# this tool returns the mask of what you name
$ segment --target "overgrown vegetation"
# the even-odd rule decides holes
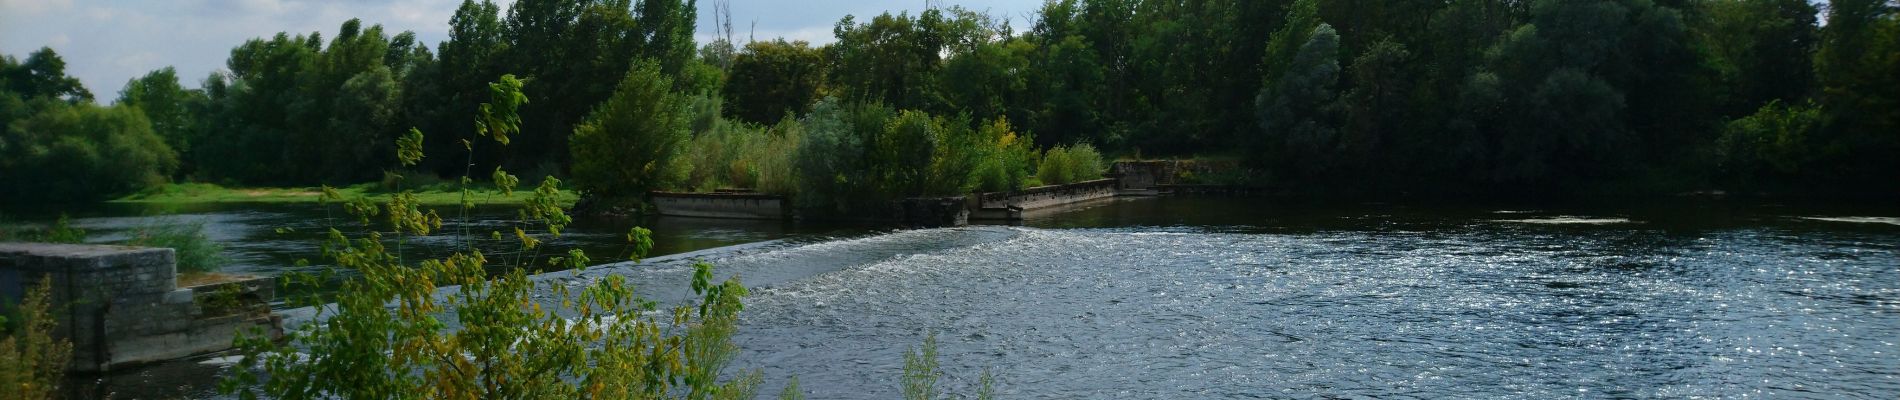
[[[7,226],[7,221],[0,218],[0,241],[9,241],[76,244],[85,242],[88,235],[84,229],[72,226],[68,215],[61,214],[58,218],[45,227],[17,226]]]
[[[1089,144],[1080,144],[1073,147],[1057,147],[1046,152],[1037,167],[1038,179],[1043,183],[1053,185],[1067,184],[1101,179],[1106,168],[1100,154]]]
[[[392,159],[385,149],[415,126],[425,131],[471,132],[490,77],[513,72],[533,82],[512,153],[489,150],[422,161],[414,171],[449,177],[506,167],[530,177],[575,177],[583,190],[637,197],[643,189],[700,190],[748,184],[774,192],[829,186],[802,177],[882,185],[858,194],[877,199],[1016,187],[1020,151],[988,152],[985,140],[961,140],[960,134],[1006,120],[1032,150],[1088,143],[1109,156],[1173,157],[1203,155],[1245,158],[1249,183],[1291,194],[1381,196],[1649,195],[1715,188],[1831,196],[1898,196],[1900,135],[1900,10],[1885,0],[1844,0],[1820,6],[1801,0],[1360,2],[1344,0],[1189,1],[1061,0],[1047,2],[1021,32],[998,17],[958,7],[840,18],[825,46],[778,40],[736,44],[728,37],[695,49],[697,2],[674,0],[464,2],[449,20],[449,40],[432,47],[404,34],[347,20],[331,35],[282,33],[233,48],[227,68],[187,90],[167,68],[127,83],[116,106],[98,106],[50,48],[0,65],[1,169],[34,173],[0,175],[8,201],[90,201],[133,192],[168,179],[232,185],[307,186],[375,181]],[[590,143],[613,137],[665,139],[622,143],[635,158],[628,186],[583,175],[605,171]],[[939,162],[979,153],[975,167],[957,161],[924,168],[888,160],[892,146],[952,153]],[[810,137],[849,133],[860,142],[783,143],[788,116]],[[833,144],[861,149],[863,166],[802,157],[859,153],[803,152]],[[790,162],[732,156],[761,147],[797,147]],[[853,115],[847,130],[830,133],[823,98]],[[671,124],[678,102],[698,111],[685,137]],[[616,84],[633,74],[665,76],[670,82],[625,88]],[[436,140],[425,149],[438,155],[463,152],[459,140]],[[803,204],[835,205],[846,193],[831,190]],[[600,115],[595,109],[643,109],[655,114]],[[597,134],[635,129],[663,129],[663,135]],[[981,171],[973,184],[959,173],[967,166]],[[1779,115],[1802,119],[1797,123],[1766,123]],[[861,167],[873,174],[835,173]]]
[[[606,197],[638,197],[652,190],[674,187],[684,181],[690,172],[683,156],[685,144],[693,139],[688,124],[687,97],[673,91],[673,79],[663,75],[655,64],[640,63],[621,80],[617,90],[576,127],[570,145],[574,156],[573,179],[577,185],[591,195]]]
[[[17,308],[0,303],[0,389],[0,400],[49,400],[58,398],[72,350],[71,343],[53,336],[57,321],[52,312],[51,293],[51,279],[45,279],[28,291]]]
[[[490,260],[473,246],[443,259],[405,259],[401,245],[415,237],[441,234],[442,218],[436,211],[422,211],[405,190],[379,205],[361,197],[345,199],[339,191],[325,190],[323,201],[340,204],[371,233],[352,239],[333,227],[322,249],[335,266],[356,272],[332,298],[300,301],[331,301],[311,323],[293,329],[284,344],[260,336],[239,340],[246,356],[223,390],[251,398],[261,393],[274,398],[642,398],[679,397],[699,399],[753,398],[759,379],[755,372],[724,381],[721,374],[737,349],[730,342],[746,290],[735,278],[715,284],[709,264],[696,264],[690,286],[697,297],[685,305],[661,311],[658,303],[637,297],[622,276],[614,275],[580,287],[528,278],[528,262],[547,249],[527,230],[540,228],[557,237],[571,220],[557,202],[559,180],[547,177],[524,204],[509,236],[522,249],[513,260],[495,260],[507,272],[491,279]],[[482,134],[505,146],[513,126],[521,83],[509,75],[493,86],[493,102],[480,107]],[[424,153],[420,133],[398,143],[397,160],[403,167],[415,165]],[[628,256],[637,261],[651,248],[650,231],[636,228],[628,233]],[[584,252],[572,250],[548,260],[565,268],[584,269],[591,260]],[[518,179],[499,169],[492,176],[495,185],[510,196]],[[452,295],[436,296],[440,286],[456,286]],[[464,230],[457,241],[480,240]],[[500,241],[504,232],[492,231],[486,236]],[[306,283],[321,277],[296,277]]]
[[[167,225],[147,224],[132,229],[131,236],[124,244],[134,246],[165,248],[174,249],[176,270],[178,274],[198,274],[214,272],[222,268],[230,260],[223,253],[224,247],[204,235],[204,222],[187,222]]]

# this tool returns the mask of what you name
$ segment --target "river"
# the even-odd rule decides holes
[[[734,367],[764,372],[768,394],[795,375],[810,398],[897,398],[903,351],[933,332],[939,340],[948,391],[970,393],[981,370],[990,369],[1004,398],[1807,398],[1895,398],[1900,388],[1900,209],[1713,204],[1564,207],[1415,207],[1388,205],[1283,206],[1250,199],[1150,198],[1105,202],[1036,217],[1022,225],[903,231],[749,223],[730,228],[682,228],[716,222],[690,221],[660,238],[703,240],[704,245],[672,248],[667,252],[702,251],[640,264],[617,264],[549,275],[549,279],[586,279],[610,273],[629,276],[655,298],[676,298],[691,259],[709,260],[753,287],[736,341],[743,350]],[[120,398],[145,397],[143,382],[181,382],[174,374],[210,376],[220,367],[160,368],[127,376]],[[581,243],[624,227],[581,228],[569,234]],[[205,394],[203,384],[186,384],[152,396]],[[764,241],[736,248],[715,245]]]

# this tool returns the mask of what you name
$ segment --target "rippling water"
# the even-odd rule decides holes
[[[983,369],[993,370],[1004,398],[1897,398],[1900,390],[1900,233],[1891,210],[1816,211],[1779,208],[1531,209],[1417,209],[1393,206],[1285,208],[1227,199],[1153,199],[1110,202],[1043,216],[1020,227],[994,226],[847,235],[840,239],[784,240],[546,275],[541,279],[582,281],[608,274],[629,275],[651,299],[681,299],[692,260],[709,260],[753,287],[737,339],[743,350],[735,368],[762,370],[771,394],[793,375],[813,399],[897,398],[903,351],[936,333],[949,391],[970,394]]]
[[[735,255],[720,262],[748,275],[842,254],[874,254],[803,278],[771,283],[749,300],[741,334],[742,368],[762,368],[773,384],[795,374],[812,398],[896,398],[903,351],[935,331],[952,390],[968,393],[983,368],[992,368],[1006,397],[1108,398],[1459,397],[1496,398],[1631,397],[1829,397],[1894,398],[1900,390],[1900,234],[1842,226],[1775,225],[1686,231],[1634,221],[1566,227],[1480,219],[1285,233],[1283,227],[1157,227],[1109,229],[969,228],[916,232]]]

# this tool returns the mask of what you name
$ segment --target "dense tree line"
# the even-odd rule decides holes
[[[990,162],[1028,167],[983,167],[1034,178],[1040,148],[1088,144],[1120,157],[1205,156],[1245,160],[1245,182],[1290,193],[1377,196],[1647,194],[1713,189],[1832,195],[1900,195],[1900,44],[1900,12],[1887,0],[1841,0],[1820,7],[1802,0],[1534,0],[1371,1],[1365,0],[1052,0],[1020,31],[1001,18],[956,7],[840,19],[828,46],[777,40],[736,45],[725,38],[698,48],[693,40],[696,0],[517,0],[504,15],[495,3],[465,1],[450,20],[450,39],[433,47],[350,20],[326,41],[322,33],[282,34],[245,43],[199,89],[185,90],[168,68],[128,83],[116,107],[131,108],[175,156],[151,169],[163,177],[243,184],[300,184],[373,180],[384,171],[392,138],[414,127],[438,137],[468,136],[481,128],[470,120],[494,77],[512,72],[529,82],[519,131],[509,152],[478,148],[469,157],[431,157],[420,169],[446,176],[501,166],[536,176],[604,170],[574,157],[598,152],[571,138],[602,127],[647,125],[601,111],[632,74],[666,83],[630,86],[663,94],[668,138],[603,143],[667,143],[688,149],[606,149],[659,155],[679,169],[618,191],[706,186],[803,176],[853,160],[783,160],[754,164],[732,149],[805,148],[886,139],[882,132],[975,132],[1001,125],[1027,144],[1028,160]],[[7,59],[8,121],[25,121],[45,105],[88,107],[92,94],[61,74],[45,74],[49,58],[36,53],[24,63]],[[891,164],[870,174],[903,196],[939,192],[948,184],[911,182],[915,166]],[[431,154],[465,154],[460,139],[427,142]],[[989,187],[1014,188],[1028,179],[993,179]],[[793,171],[759,171],[766,164]]]

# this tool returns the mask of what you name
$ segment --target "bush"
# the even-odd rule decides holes
[[[1000,119],[984,125],[978,129],[978,136],[985,141],[982,155],[978,157],[971,179],[977,190],[983,192],[999,192],[1020,190],[1028,186],[1034,166],[1035,151],[1031,146],[1032,140],[1017,135],[1006,120]]]
[[[1047,151],[1038,165],[1037,177],[1044,185],[1060,185],[1101,179],[1105,168],[1100,154],[1089,144],[1079,144],[1073,147],[1057,147]]]
[[[764,127],[735,121],[721,120],[709,125],[709,130],[698,132],[687,147],[686,156],[691,171],[684,185],[685,188],[702,191],[724,188],[753,189],[763,193],[787,195],[792,193],[794,185],[790,181],[793,155],[798,147],[802,131],[796,122],[788,119],[774,126]]]
[[[577,188],[590,195],[612,198],[637,198],[652,190],[670,188],[685,180],[688,170],[679,167],[685,163],[680,157],[690,137],[687,97],[671,91],[673,81],[661,74],[655,65],[643,62],[636,66],[620,83],[615,93],[598,107],[578,126],[570,140],[572,178]]]
[[[881,107],[846,106],[834,98],[828,98],[814,105],[812,111],[803,121],[804,140],[799,143],[793,160],[798,196],[795,200],[800,207],[822,213],[844,211],[871,193],[873,180],[865,173],[867,132],[862,126],[869,125],[881,128],[888,119],[889,110]]]
[[[0,172],[0,201],[23,203],[58,203],[99,201],[163,184],[178,164],[176,155],[152,129],[151,124],[140,110],[123,106],[101,107],[89,104],[70,105],[56,102],[45,104],[36,114],[0,129]]]
[[[18,308],[6,311],[0,319],[0,389],[0,399],[56,399],[72,348],[70,342],[52,337],[57,323],[51,312],[51,279],[45,279],[37,286],[29,290]]]
[[[368,235],[352,239],[333,227],[321,248],[334,266],[355,272],[330,299],[306,298],[295,302],[317,304],[328,301],[309,322],[287,333],[285,343],[251,335],[237,341],[245,357],[220,389],[256,399],[259,391],[272,398],[443,398],[452,399],[547,398],[635,398],[752,399],[760,376],[755,373],[719,380],[738,349],[730,341],[747,291],[736,278],[714,283],[710,265],[696,264],[691,281],[693,303],[661,312],[656,303],[637,297],[621,275],[610,275],[589,285],[531,279],[522,258],[491,280],[487,259],[471,242],[469,250],[440,259],[405,261],[400,246],[390,248],[382,232],[392,232],[398,245],[407,237],[437,234],[443,222],[435,213],[417,213],[412,192],[394,195],[380,207],[360,198],[347,201]],[[516,220],[508,223],[521,254],[537,252],[542,243],[525,230],[539,228],[556,237],[571,220],[558,205],[558,180],[550,178],[531,194]],[[652,248],[649,230],[634,228],[627,234],[629,254],[636,261]],[[579,249],[548,261],[565,268],[585,268],[591,260]],[[325,187],[325,204],[345,201],[339,192]],[[513,121],[514,107],[498,107],[503,121]],[[316,283],[326,280],[294,275],[287,280]],[[437,287],[457,286],[454,294],[438,295]],[[501,231],[481,235],[501,240]],[[498,98],[514,95],[498,89]],[[452,316],[459,327],[443,322]]]
[[[77,244],[85,242],[88,234],[85,230],[71,226],[69,217],[63,213],[58,219],[45,228],[33,228],[5,227],[4,221],[0,219],[0,241],[17,241],[28,242]]]
[[[881,192],[891,197],[904,197],[912,195],[942,194],[943,188],[933,184],[933,165],[937,159],[943,127],[941,123],[927,113],[916,111],[903,111],[890,121],[884,132],[874,144],[871,171],[881,178]]]
[[[1718,143],[1723,168],[1733,181],[1745,185],[1756,185],[1767,182],[1790,181],[1806,173],[1816,173],[1813,167],[1824,154],[1817,148],[1815,134],[1820,131],[1822,110],[1813,103],[1793,106],[1776,101],[1763,106],[1755,114],[1732,121],[1727,125]]]
[[[126,245],[174,249],[177,269],[178,273],[200,273],[213,272],[222,268],[229,260],[223,253],[223,246],[211,240],[203,233],[204,222],[191,222],[174,225],[149,225],[136,228],[131,239],[125,242]]]

